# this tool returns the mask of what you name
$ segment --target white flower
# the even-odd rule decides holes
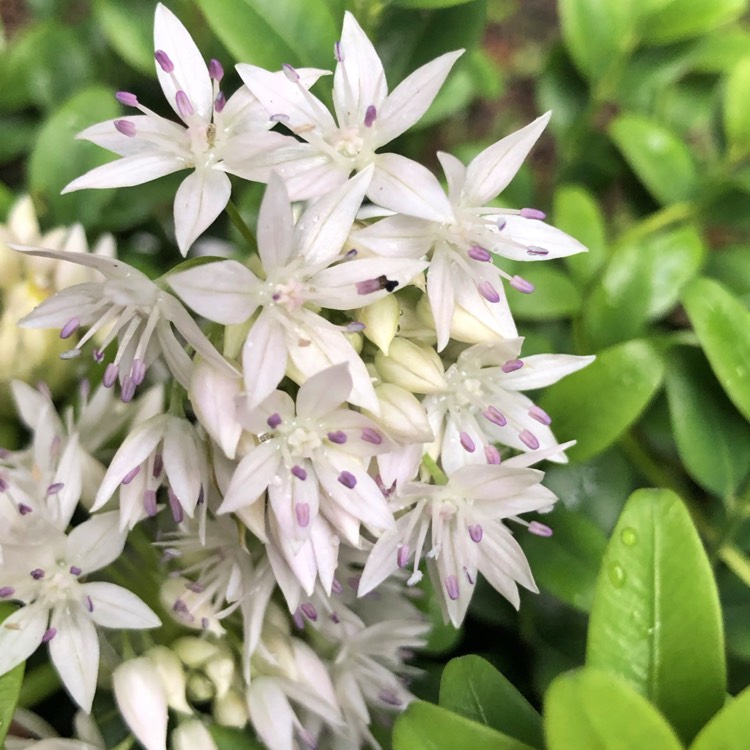
[[[83,283],[62,290],[47,299],[20,321],[20,325],[35,328],[58,327],[62,338],[69,338],[81,327],[89,327],[88,331],[63,358],[73,358],[81,355],[81,347],[100,330],[108,331],[104,340],[93,354],[96,361],[103,362],[105,349],[118,338],[117,351],[113,361],[108,364],[102,381],[110,388],[119,377],[123,401],[130,401],[145,377],[148,366],[160,352],[174,376],[182,386],[189,389],[193,362],[173,332],[173,326],[190,346],[225,372],[233,374],[234,370],[220,355],[177,299],[159,287],[144,274],[121,261],[94,255],[15,247],[29,255],[63,259],[96,269],[104,276],[104,281]]]
[[[438,338],[438,349],[443,349],[447,344],[455,306],[459,305],[502,338],[514,338],[517,334],[506,302],[502,281],[503,277],[517,290],[524,293],[534,292],[534,286],[519,276],[512,277],[495,266],[492,259],[497,255],[515,260],[530,261],[553,259],[585,251],[585,247],[569,236],[543,222],[544,214],[536,209],[509,210],[485,205],[508,185],[548,121],[549,112],[527,126],[485,149],[466,166],[448,153],[438,154],[448,181],[448,196],[432,175],[412,184],[415,199],[402,201],[396,209],[399,215],[386,218],[356,233],[353,238],[360,245],[380,255],[391,257],[421,257],[428,252],[432,255],[426,284]],[[403,179],[408,185],[411,177],[404,172]],[[424,210],[424,203],[430,207],[430,215]]]
[[[359,595],[365,595],[398,568],[406,568],[413,559],[413,573],[409,582],[416,583],[421,577],[419,562],[425,555],[446,616],[456,627],[460,626],[473,593],[477,572],[481,572],[490,584],[517,608],[520,604],[517,583],[532,591],[537,590],[524,553],[502,521],[507,518],[523,523],[516,515],[548,507],[556,500],[555,495],[539,484],[544,472],[525,467],[544,455],[531,457],[517,456],[501,465],[467,466],[452,472],[446,485],[431,485],[420,482],[406,483],[391,503],[408,509],[396,522],[395,527],[383,533],[371,551],[360,582]],[[543,527],[531,526],[532,531]]]
[[[369,373],[340,326],[334,325],[317,312],[320,308],[332,310],[354,310],[381,298],[400,284],[408,283],[424,266],[425,262],[406,259],[352,258],[341,251],[363,198],[370,172],[367,170],[308,207],[295,226],[289,201],[283,182],[275,178],[271,179],[261,206],[258,224],[258,248],[266,279],[262,280],[246,267],[235,261],[212,263],[170,275],[168,281],[177,294],[200,315],[225,325],[246,322],[258,312],[243,347],[242,359],[245,387],[251,409],[269,396],[284,376],[289,361],[306,378],[335,364],[348,362],[354,385],[350,400],[375,412],[378,408]]]
[[[63,193],[86,188],[107,188],[137,185],[183,169],[194,170],[182,183],[175,197],[174,216],[177,242],[183,256],[198,236],[216,219],[229,200],[231,187],[224,156],[240,149],[252,165],[252,155],[286,143],[288,139],[276,133],[267,132],[274,122],[270,121],[265,110],[243,87],[228,100],[218,86],[224,74],[220,63],[212,59],[208,68],[188,31],[170,10],[160,3],[156,9],[154,31],[156,70],[165,97],[185,126],[163,118],[139,103],[137,97],[129,92],[117,92],[118,101],[141,111],[142,115],[123,117],[97,124],[83,131],[78,137],[95,143],[119,155],[120,159],[96,168],[73,181],[64,189]],[[305,71],[305,83],[310,86],[321,72]]]
[[[336,121],[321,101],[308,92],[299,72],[285,65],[286,79],[279,79],[277,75],[248,64],[237,64],[238,72],[249,89],[265,107],[270,115],[306,142],[269,153],[269,170],[274,169],[283,177],[293,200],[315,198],[344,183],[353,171],[360,171],[371,164],[376,165],[367,196],[375,202],[397,210],[404,187],[400,176],[407,171],[414,181],[423,179],[427,170],[419,164],[396,154],[375,154],[376,150],[399,136],[420,119],[428,108],[462,51],[447,53],[418,69],[389,94],[382,64],[373,46],[351,14],[346,11],[340,41],[335,45],[336,69],[334,77],[333,97]],[[242,175],[241,162],[233,163],[233,172]]]
[[[0,569],[0,597],[25,603],[0,625],[0,675],[28,658],[41,643],[48,643],[52,661],[66,687],[77,704],[90,713],[96,685],[99,657],[99,643],[95,626],[123,629],[141,629],[157,627],[160,619],[136,596],[122,587],[106,582],[81,583],[81,578],[109,564],[119,556],[125,544],[125,535],[118,532],[116,514],[108,513],[92,517],[67,535],[60,533],[45,544],[34,547],[5,545],[3,563]]]

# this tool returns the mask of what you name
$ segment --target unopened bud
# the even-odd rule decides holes
[[[213,683],[216,689],[216,695],[220,697],[226,694],[230,687],[235,677],[235,666],[234,661],[230,655],[223,654],[208,661],[204,667],[204,672]]]
[[[194,672],[189,675],[187,683],[187,695],[190,701],[194,703],[204,703],[212,699],[216,693],[215,686],[205,675],[198,672]]]
[[[217,750],[217,746],[211,735],[205,725],[199,719],[194,719],[183,723],[174,729],[171,735],[171,746],[173,750]]]
[[[401,441],[411,443],[426,443],[434,441],[434,436],[421,403],[411,392],[400,386],[390,383],[383,383],[374,388],[380,404],[380,416],[369,415],[380,423],[390,435]]]
[[[166,694],[159,678],[158,671],[148,658],[141,657],[123,662],[113,671],[113,684],[115,696],[121,715],[136,738],[148,750],[166,750],[168,715]]]
[[[179,639],[172,644],[172,649],[182,663],[192,669],[199,669],[207,662],[219,656],[220,650],[218,646],[205,640],[190,636],[186,636]]]
[[[168,707],[176,711],[188,714],[193,713],[185,698],[186,678],[182,663],[176,653],[165,646],[155,646],[147,651],[145,655],[149,659],[156,669],[165,691]]]
[[[395,295],[387,295],[368,306],[358,311],[357,318],[365,324],[364,335],[377,346],[384,354],[388,355],[390,345],[398,330],[400,313],[399,302]]]
[[[241,728],[245,726],[248,720],[248,715],[246,703],[244,696],[234,689],[230,689],[223,695],[217,697],[213,704],[213,716],[215,721],[222,726]]]
[[[444,378],[444,369],[439,356],[432,348],[419,346],[404,338],[396,337],[390,344],[388,357],[380,352],[375,356],[375,364],[383,380],[401,386],[414,393],[426,394],[440,392],[446,388],[446,382]]]

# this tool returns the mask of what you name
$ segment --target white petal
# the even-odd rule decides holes
[[[118,511],[96,514],[86,521],[74,528],[68,536],[67,543],[67,563],[79,566],[85,575],[100,569],[117,559],[124,549],[126,534],[118,530]]]
[[[301,418],[316,420],[331,412],[346,401],[352,388],[352,381],[347,363],[341,363],[324,370],[310,377],[301,387],[297,396],[297,413]]]
[[[413,513],[408,513],[397,520],[394,528],[384,531],[375,544],[369,554],[357,588],[358,597],[364,596],[374,589],[397,569],[397,549],[409,540],[405,537],[406,530],[413,519]]]
[[[433,243],[433,224],[422,219],[408,216],[396,215],[379,221],[353,233],[352,238],[357,246],[361,246],[380,256],[420,258],[428,252]]]
[[[242,350],[242,360],[248,408],[254,408],[270,395],[282,379],[286,370],[287,362],[287,353],[284,327],[273,317],[271,312],[264,310],[251,328]]]
[[[447,181],[449,198],[452,204],[457,205],[466,179],[466,168],[462,162],[454,156],[445,152],[438,152],[437,156],[443,169]]]
[[[485,560],[489,561],[492,565],[482,566],[482,572],[486,568],[497,567],[529,590],[537,591],[529,565],[523,550],[508,529],[500,523],[492,523],[483,528],[483,537],[480,543]]]
[[[82,605],[62,605],[53,610],[50,626],[58,631],[49,643],[50,657],[64,685],[73,699],[85,712],[90,713],[94,697],[99,666],[99,643],[96,630]]]
[[[115,695],[120,712],[133,733],[146,750],[166,750],[168,715],[166,693],[161,683],[158,671],[148,658],[142,657],[123,662],[115,668],[112,678]]]
[[[196,238],[212,224],[226,206],[231,194],[231,183],[227,175],[222,171],[214,169],[197,169],[183,181],[177,191],[174,203],[174,215],[176,239],[183,256],[185,256]]]
[[[509,390],[531,390],[551,385],[566,376],[581,369],[594,361],[595,356],[585,356],[542,354],[523,358],[524,366],[518,370],[503,375],[502,382],[502,388]]]
[[[10,247],[27,255],[51,258],[57,260],[62,260],[93,268],[109,278],[128,279],[137,283],[154,284],[147,276],[133,267],[120,260],[90,253],[48,250],[44,248],[36,248],[12,245]],[[80,285],[88,288],[97,288],[96,284]],[[59,295],[69,291],[64,289]]]
[[[122,156],[148,152],[157,153],[161,151],[168,152],[174,155],[176,151],[186,139],[185,127],[157,115],[135,115],[116,118],[90,126],[77,135],[76,139],[89,141]],[[127,121],[136,127],[136,135],[131,137],[123,134],[115,126],[115,122]],[[159,146],[159,141],[170,143],[171,148],[167,149]],[[189,158],[190,152],[185,148],[185,156]]]
[[[254,728],[264,743],[274,750],[293,750],[293,728],[295,717],[288,699],[273,677],[260,677],[253,680],[247,690],[247,702],[250,719]]]
[[[504,215],[505,225],[501,231],[492,232],[496,242],[489,248],[492,252],[511,259],[523,261],[532,261],[547,260],[568,256],[587,251],[586,247],[562,231],[551,226],[542,221],[525,218],[519,215]],[[527,246],[537,246],[548,251],[547,255],[530,255],[527,251]],[[522,244],[520,248],[517,243]],[[507,237],[508,241],[503,240]]]
[[[427,275],[427,290],[430,306],[435,323],[438,351],[444,349],[450,339],[450,326],[455,306],[454,273],[448,252],[435,252]]]
[[[90,619],[98,625],[109,628],[118,629],[143,629],[159,627],[161,622],[158,616],[137,596],[123,587],[105,582],[93,582],[80,585],[80,589],[83,595],[90,597],[94,609],[89,614]]]
[[[387,153],[377,155],[375,163],[376,168],[366,196],[375,203],[402,214],[439,222],[448,222],[453,220],[453,210],[441,186],[433,174],[425,167],[412,160],[397,154]]]
[[[537,484],[542,480],[544,473],[538,470],[519,468],[510,468],[491,464],[480,466],[469,466],[456,470],[451,476],[451,480],[466,496],[479,500],[505,502],[508,498],[512,498]]]
[[[49,611],[47,607],[41,604],[30,604],[15,611],[0,624],[0,676],[4,674],[27,659],[39,646],[46,631],[49,619]]]
[[[534,144],[541,134],[550,118],[549,112],[523,128],[506,137],[484,150],[471,161],[467,168],[463,201],[465,205],[481,207],[499,194],[512,180]]]
[[[168,276],[167,281],[177,294],[196,312],[209,320],[228,325],[247,321],[257,308],[257,301],[252,291],[258,282],[257,277],[248,269],[237,261],[229,260],[195,267]]]
[[[175,66],[171,75],[164,72],[157,62],[156,70],[160,84],[167,100],[177,114],[180,114],[176,104],[175,96],[178,89],[183,90],[188,96],[195,111],[202,119],[209,121],[213,110],[213,97],[212,86],[204,59],[186,28],[168,8],[160,3],[156,10],[154,24],[154,48],[166,53]]]
[[[271,441],[259,445],[252,449],[242,460],[236,469],[219,510],[220,513],[227,513],[256,502],[264,492],[266,488],[275,475],[281,459],[276,445]]]
[[[346,183],[352,170],[345,164],[339,164],[326,158],[324,162],[319,164],[320,158],[310,159],[306,157],[297,162],[288,163],[283,167],[279,167],[277,171],[286,171],[284,178],[290,199],[294,201],[310,200],[316,200],[339,188]],[[311,167],[303,168],[311,162],[316,162]]]
[[[284,266],[288,263],[293,251],[293,229],[294,223],[290,202],[283,182],[277,173],[272,173],[258,214],[257,235],[258,251],[265,271],[275,268]]]
[[[151,151],[143,153],[132,154],[95,168],[74,180],[64,187],[60,193],[64,194],[82,189],[93,188],[106,188],[129,187],[145,183],[175,172],[185,168],[184,160],[176,156],[158,152]]]
[[[170,417],[167,422],[162,449],[164,468],[170,484],[182,507],[188,515],[192,517],[203,483],[202,471],[204,463],[203,449],[198,440],[192,425],[184,419]]]
[[[460,50],[444,54],[419,68],[407,77],[388,97],[378,115],[376,122],[378,145],[386,144],[403,133],[420,119],[429,108],[455,62],[464,52]]]

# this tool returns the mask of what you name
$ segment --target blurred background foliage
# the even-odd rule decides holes
[[[597,662],[594,627],[606,609],[600,589],[619,577],[602,562],[615,553],[612,532],[628,496],[642,486],[677,492],[688,509],[672,542],[674,570],[662,580],[656,564],[669,507],[684,507],[671,493],[649,496],[651,519],[651,584],[618,614],[623,623],[638,619],[647,602],[651,628],[669,634],[683,658],[708,653],[704,675],[727,658],[728,679],[715,677],[707,721],[727,691],[735,694],[750,683],[750,268],[750,21],[747,0],[273,0],[173,0],[167,3],[190,29],[206,57],[219,57],[228,71],[226,91],[240,85],[231,63],[242,61],[277,69],[283,62],[329,68],[344,9],[352,10],[379,47],[392,86],[417,66],[451,48],[468,50],[422,123],[393,148],[436,167],[435,151],[448,150],[464,160],[545,110],[554,110],[550,127],[501,199],[503,205],[541,207],[555,224],[588,245],[588,254],[522,269],[538,291],[511,299],[529,353],[552,351],[597,355],[596,363],[546,391],[542,399],[560,440],[577,439],[569,465],[549,468],[546,482],[561,498],[547,522],[555,531],[553,538],[521,537],[542,593],[525,596],[519,613],[481,582],[463,632],[438,625],[420,664],[426,671],[415,692],[453,712],[449,724],[437,708],[418,704],[396,732],[396,747],[446,748],[452,730],[484,747],[541,747],[537,709],[551,681],[566,670]],[[132,189],[89,191],[60,196],[62,185],[108,157],[104,150],[72,139],[84,126],[118,115],[114,90],[133,90],[146,105],[164,111],[153,69],[153,0],[4,0],[0,80],[0,219],[20,194],[30,192],[43,229],[82,222],[91,242],[103,231],[116,232],[121,256],[154,274],[172,264],[171,206],[175,183],[166,179]],[[626,686],[587,670],[558,679],[548,697],[547,736],[550,747],[587,747],[550,728],[567,704],[607,696],[641,716],[629,684],[663,711],[683,741],[691,740],[701,726],[686,726],[629,674]],[[494,695],[506,695],[519,729],[450,697],[462,680],[476,680]],[[712,610],[713,570],[723,613],[717,629],[689,631],[693,607]],[[240,185],[234,199],[251,225],[263,188]],[[499,744],[459,722],[458,714],[530,744]],[[440,688],[441,671],[451,656],[481,654],[505,676],[474,657],[454,661]],[[442,727],[443,740],[430,745],[414,726]],[[236,239],[230,227],[216,224],[209,235]],[[686,579],[706,582],[698,594],[683,585]],[[642,725],[663,720],[650,705]],[[634,647],[626,633],[618,645],[630,654]],[[690,544],[694,524],[705,547]],[[684,623],[672,632],[666,612]],[[663,583],[661,608],[652,586]],[[438,607],[427,604],[438,623]]]

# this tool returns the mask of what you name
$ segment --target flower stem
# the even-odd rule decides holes
[[[679,202],[662,208],[636,224],[630,229],[621,235],[618,241],[618,245],[633,244],[647,236],[678,222],[688,220],[696,211],[695,206],[690,202]]]
[[[19,698],[19,705],[25,708],[32,708],[53,695],[62,689],[61,681],[53,665],[49,662],[45,662],[29,671],[25,675]]]
[[[422,458],[422,463],[425,468],[435,483],[439,485],[444,485],[448,483],[448,477],[437,464],[428,454],[424,454]]]
[[[249,245],[252,254],[257,252],[257,244],[255,236],[241,216],[239,211],[231,199],[226,206],[226,211],[232,223]]]

